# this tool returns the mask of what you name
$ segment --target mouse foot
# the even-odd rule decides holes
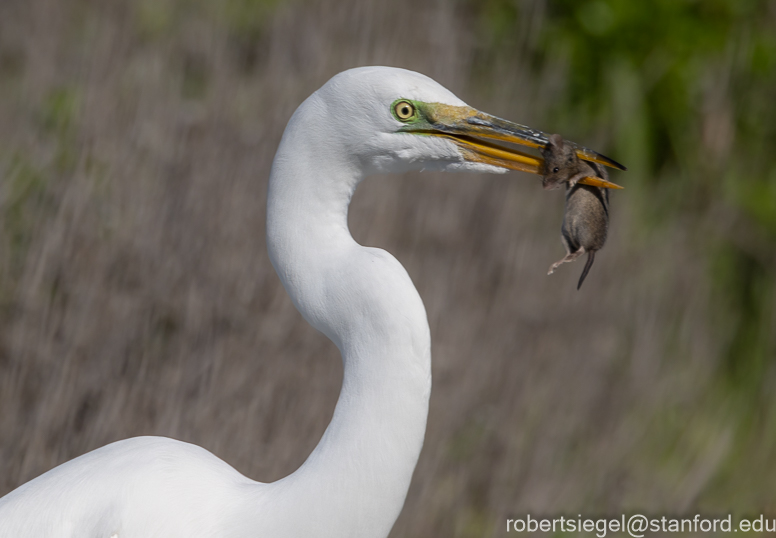
[[[569,263],[574,261],[580,256],[585,253],[584,247],[580,247],[576,252],[567,254],[565,257],[551,265],[547,274],[549,275],[553,273],[556,268],[565,263]]]

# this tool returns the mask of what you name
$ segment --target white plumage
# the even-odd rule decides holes
[[[429,331],[423,304],[403,266],[386,251],[357,245],[347,227],[347,209],[356,185],[368,174],[416,169],[503,171],[505,167],[536,171],[540,161],[511,150],[494,149],[492,144],[479,145],[466,137],[476,135],[536,146],[543,134],[476,112],[430,78],[405,70],[377,67],[349,70],[334,77],[297,109],[287,126],[272,167],[267,208],[267,236],[270,258],[293,302],[306,319],[339,347],[344,365],[344,381],[332,421],[315,450],[296,472],[272,484],[256,483],[201,447],[161,437],[134,438],[110,444],[52,469],[0,499],[0,538],[183,538],[212,537],[303,538],[382,538],[387,536],[402,507],[424,438],[431,384]],[[410,111],[416,114],[409,120],[399,117]]]

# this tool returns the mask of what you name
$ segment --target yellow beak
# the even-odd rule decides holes
[[[437,103],[415,103],[421,106],[421,120],[412,125],[408,125],[402,131],[447,138],[456,143],[461,149],[466,159],[512,170],[517,170],[539,175],[543,174],[544,161],[541,157],[526,153],[513,148],[488,141],[494,140],[536,148],[544,148],[549,140],[549,134],[483,113],[473,108],[454,106]],[[579,158],[621,170],[627,170],[624,166],[609,158],[585,147],[569,142],[573,145]],[[624,188],[599,177],[586,177],[578,182],[586,185],[615,189]]]

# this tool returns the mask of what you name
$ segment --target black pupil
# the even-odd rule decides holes
[[[557,167],[556,166],[553,170],[554,174],[555,173],[559,172],[559,168]]]
[[[410,114],[410,110],[409,107],[405,105],[405,106],[402,107],[401,112],[402,110],[402,115],[407,116],[411,115]]]

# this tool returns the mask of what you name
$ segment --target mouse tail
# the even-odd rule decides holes
[[[579,280],[577,288],[579,290],[593,264],[595,255],[595,250],[590,250],[592,251],[588,251],[588,257],[582,273]]]

